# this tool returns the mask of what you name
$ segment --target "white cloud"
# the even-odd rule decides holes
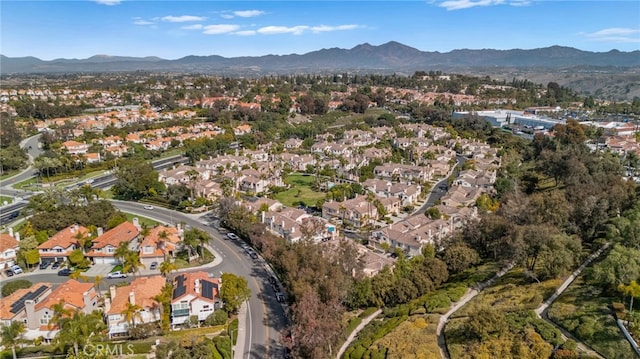
[[[166,16],[161,18],[162,21],[178,23],[181,22],[189,22],[202,21],[206,19],[205,17],[198,16],[184,15],[182,16]]]
[[[348,25],[328,26],[326,25],[314,26],[310,28],[312,32],[318,33],[325,32],[338,31],[351,30],[356,29],[360,27],[359,25],[350,24]]]
[[[584,34],[589,38],[595,41],[609,42],[628,43],[640,43],[640,29],[626,28],[607,28],[591,33]]]
[[[217,24],[215,25],[210,25],[204,26],[204,29],[203,34],[214,35],[229,33],[232,33],[239,29],[239,25],[227,24]]]
[[[263,27],[257,30],[258,33],[263,34],[269,35],[276,34],[282,34],[289,33],[297,35],[301,35],[304,31],[309,29],[309,27],[301,25],[302,26],[285,27],[287,26],[269,26]]]
[[[234,15],[230,14],[221,14],[220,16],[225,19],[233,19],[234,17]]]
[[[448,10],[458,10],[470,8],[480,6],[486,6],[499,5],[504,4],[504,0],[448,0],[439,4],[438,6],[442,7]]]
[[[155,22],[143,19],[138,17],[139,18],[134,18],[134,25],[144,26],[153,25],[155,24]]]
[[[233,14],[234,15],[238,17],[248,18],[252,17],[256,17],[264,14],[265,13],[264,11],[256,10],[244,10],[240,11],[234,11]]]
[[[117,5],[121,3],[123,1],[121,0],[95,0],[93,1],[99,4],[111,6],[113,5]]]
[[[205,27],[201,24],[192,24],[194,25],[189,25],[181,27],[182,29],[189,30],[200,30],[204,28]]]
[[[257,34],[257,32],[253,30],[244,30],[242,31],[237,31],[233,33],[234,35],[245,36],[252,36]]]

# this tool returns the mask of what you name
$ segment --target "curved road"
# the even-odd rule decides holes
[[[260,259],[253,261],[240,246],[241,241],[224,240],[218,231],[207,225],[208,221],[204,215],[199,216],[189,215],[166,209],[157,207],[152,210],[145,210],[143,204],[133,202],[111,201],[117,208],[123,211],[140,215],[168,224],[179,223],[207,231],[213,238],[211,245],[223,258],[222,263],[215,267],[206,269],[217,276],[226,271],[247,278],[252,294],[247,307],[246,323],[239,325],[240,330],[245,330],[244,337],[246,341],[244,345],[238,343],[238,349],[245,347],[241,358],[281,358],[284,349],[280,343],[280,336],[286,327],[286,318],[282,306],[277,301],[268,281],[268,275],[265,269],[266,264]]]

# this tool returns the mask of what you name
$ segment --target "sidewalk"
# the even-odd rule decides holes
[[[245,350],[246,334],[246,324],[247,306],[247,302],[244,302],[241,306],[238,311],[238,329],[236,341],[236,344],[232,346],[233,359],[242,359],[244,355]]]

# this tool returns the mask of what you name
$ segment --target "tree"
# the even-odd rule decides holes
[[[173,271],[177,269],[176,265],[173,262],[165,260],[159,266],[160,273],[165,277]]]
[[[80,349],[90,342],[91,338],[103,333],[106,327],[99,312],[96,312],[89,314],[79,311],[74,311],[71,315],[62,318],[59,325],[60,331],[56,339],[58,343],[58,345],[63,346],[68,343],[72,343],[74,353],[77,358],[80,353]]]
[[[117,179],[112,189],[115,197],[120,199],[129,200],[138,200],[147,196],[153,196],[159,193],[164,192],[165,188],[163,184],[158,181],[158,174],[149,162],[139,158],[131,158],[120,161],[118,169],[116,173]]]
[[[142,320],[140,312],[143,308],[139,305],[135,304],[130,303],[132,302],[127,302],[126,305],[121,314],[123,315],[126,321],[130,326],[132,328],[136,326],[136,321],[135,323],[136,318]]]
[[[30,267],[40,262],[40,255],[38,250],[36,249],[31,249],[33,250],[29,250],[24,253],[24,258],[28,266]]]
[[[138,272],[140,268],[145,268],[145,265],[141,261],[140,257],[140,253],[136,251],[129,251],[124,259],[123,266],[123,272],[128,273],[133,273],[134,275]]]
[[[590,279],[603,286],[613,289],[617,288],[620,284],[629,283],[633,280],[640,278],[640,250],[628,248],[617,244],[615,244],[610,252],[605,259],[593,266],[589,276]]]
[[[98,292],[98,295],[101,295],[101,285],[104,281],[104,277],[100,275],[96,275],[94,278],[93,282]]]
[[[461,272],[476,264],[480,261],[480,257],[476,251],[464,243],[456,243],[445,248],[442,258],[446,264],[449,271],[453,273]]]
[[[618,286],[618,290],[622,292],[626,295],[630,296],[630,307],[629,312],[632,313],[633,311],[633,301],[634,297],[640,297],[640,285],[636,280],[632,280],[628,285],[621,284]]]
[[[21,340],[22,334],[25,330],[23,322],[18,321],[13,321],[8,325],[2,325],[2,345],[5,347],[10,347],[12,351],[13,357],[15,359],[17,358],[15,347],[19,344]]]
[[[192,246],[200,248],[201,258],[204,258],[204,245],[211,240],[211,236],[206,232],[202,230],[196,228],[192,228],[184,232],[184,240],[185,244]]]
[[[221,278],[222,280],[222,286],[220,294],[222,301],[224,302],[225,310],[230,313],[236,314],[241,304],[249,299],[252,293],[248,287],[247,279],[237,276],[231,273],[223,273]]]

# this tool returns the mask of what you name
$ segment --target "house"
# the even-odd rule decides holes
[[[237,136],[243,135],[251,133],[252,127],[252,126],[247,124],[243,124],[234,128],[234,134]]]
[[[191,316],[197,316],[199,321],[203,321],[217,309],[222,306],[222,302],[220,298],[221,280],[216,278],[210,278],[208,273],[203,271],[183,273],[175,277],[173,282],[174,288],[171,303],[171,326],[183,324],[188,321]]]
[[[169,257],[174,257],[177,253],[182,234],[179,228],[160,225],[148,230],[148,234],[141,238],[139,247],[140,259],[143,265],[148,268],[151,263],[156,262],[160,263]]]
[[[116,264],[120,261],[115,256],[115,252],[119,245],[124,242],[128,243],[130,249],[137,250],[137,245],[136,241],[140,233],[140,229],[137,218],[134,218],[134,223],[126,221],[113,228],[103,234],[101,228],[98,228],[98,236],[93,242],[90,252],[86,254],[86,257],[91,258],[95,264]]]
[[[19,233],[16,232],[14,233],[12,228],[9,228],[9,233],[0,233],[0,269],[4,269],[9,267],[15,264],[17,252],[19,248]]]
[[[246,175],[241,178],[239,186],[241,191],[245,192],[254,193],[256,194],[265,192],[268,190],[269,182],[265,179],[260,178],[252,175]]]
[[[156,322],[161,320],[161,304],[154,298],[161,293],[166,281],[163,276],[157,275],[158,276],[142,277],[137,278],[128,285],[119,287],[113,286],[109,287],[110,298],[105,299],[105,313],[107,324],[109,329],[108,333],[110,338],[115,336],[124,335],[128,332],[129,326],[138,324]],[[131,323],[127,322],[127,309],[134,305],[139,306],[141,309],[131,317]]]
[[[27,318],[24,302],[30,299],[37,303],[50,294],[52,288],[51,284],[45,283],[36,283],[27,288],[22,288],[3,298],[0,302],[0,326],[9,326],[14,321],[18,321],[26,324]]]
[[[322,217],[326,219],[336,218],[342,220],[344,224],[347,224],[358,228],[370,223],[373,220],[377,220],[379,215],[376,206],[371,202],[367,201],[365,196],[356,196],[356,197],[342,202],[330,201],[324,203],[322,207]]]
[[[295,138],[291,138],[284,142],[284,148],[289,150],[294,149],[296,149],[302,146],[303,141],[299,139]]]
[[[38,251],[42,262],[60,262],[67,261],[68,258],[75,249],[80,248],[79,241],[90,236],[88,228],[74,224],[60,231],[38,246]]]
[[[62,147],[66,149],[69,154],[86,154],[89,148],[89,145],[85,143],[81,143],[76,141],[71,140],[62,143]]]
[[[101,161],[101,158],[100,153],[85,153],[83,156],[86,162],[86,163],[90,164],[93,163],[97,163]]]
[[[46,339],[50,339],[55,335],[57,328],[50,322],[54,315],[54,306],[61,303],[65,309],[72,312],[79,311],[87,314],[91,313],[99,308],[98,295],[92,283],[83,283],[74,279],[70,279],[59,286],[52,291],[45,297],[28,299],[24,301],[27,320],[26,327],[28,334],[26,338],[36,338],[42,336]],[[41,291],[48,292],[47,283],[35,291]]]

